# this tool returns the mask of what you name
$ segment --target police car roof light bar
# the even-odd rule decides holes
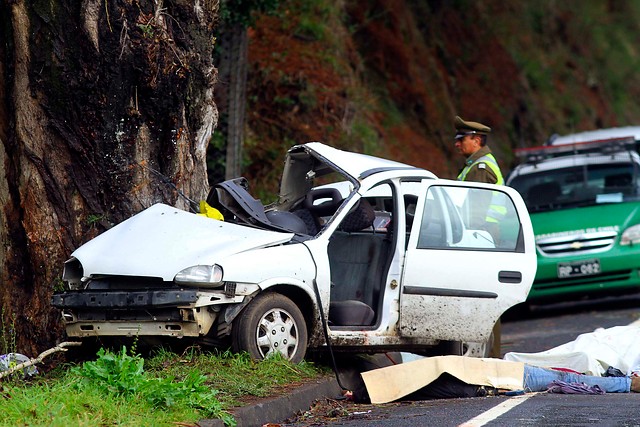
[[[626,151],[633,151],[637,143],[632,135],[628,137],[621,137],[595,140],[576,143],[571,143],[514,149],[514,153],[524,161],[528,163],[536,163],[547,158],[569,155],[592,153],[609,154]]]

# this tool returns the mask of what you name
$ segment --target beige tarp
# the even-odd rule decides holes
[[[469,384],[490,386],[501,389],[514,390],[523,390],[524,363],[506,361],[498,359],[474,358],[459,356],[440,356],[436,357],[429,357],[409,362],[361,373],[372,403],[386,403],[396,400],[416,391],[436,380],[440,375],[446,372]]]

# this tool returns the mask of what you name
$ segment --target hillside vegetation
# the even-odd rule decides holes
[[[248,136],[245,147],[245,176],[260,184],[257,193],[276,190],[284,151],[293,144],[317,140],[339,147],[388,157],[430,169],[443,178],[455,177],[461,163],[452,145],[454,115],[492,125],[491,145],[506,173],[514,163],[513,148],[541,144],[552,134],[640,123],[640,78],[637,40],[640,33],[640,2],[588,0],[507,2],[496,0],[417,1],[397,0],[291,0],[283,3],[275,15],[261,17],[249,35]]]

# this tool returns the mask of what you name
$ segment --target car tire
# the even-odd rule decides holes
[[[252,358],[260,360],[278,352],[285,358],[294,363],[298,363],[302,361],[305,355],[307,346],[307,327],[303,316],[297,305],[284,295],[272,292],[267,292],[259,295],[241,312],[233,323],[232,330],[232,347],[234,351],[241,352],[246,351]]]

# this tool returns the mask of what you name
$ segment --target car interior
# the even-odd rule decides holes
[[[347,215],[329,241],[328,252],[331,269],[331,300],[329,314],[329,322],[332,327],[348,329],[353,326],[374,328],[378,321],[378,314],[382,305],[383,295],[388,270],[392,260],[395,241],[393,237],[395,225],[393,220],[394,200],[391,194],[363,197],[356,208]],[[406,199],[415,203],[417,197]]]

